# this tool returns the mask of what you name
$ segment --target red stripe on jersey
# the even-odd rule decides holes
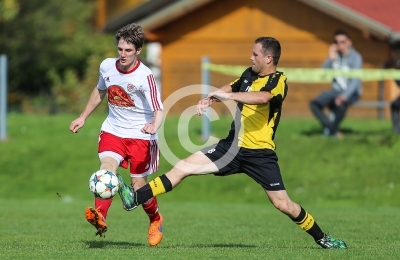
[[[160,108],[159,102],[157,98],[157,89],[155,80],[153,75],[152,74],[148,76],[147,77],[150,88],[150,93],[152,102],[152,106],[154,111],[159,110]]]

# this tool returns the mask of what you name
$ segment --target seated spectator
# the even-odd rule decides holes
[[[332,82],[332,89],[329,91],[323,92],[310,102],[310,106],[311,110],[323,127],[323,135],[341,138],[342,134],[339,129],[339,125],[343,120],[348,107],[354,103],[360,98],[362,89],[361,79],[357,78],[335,77]],[[322,68],[330,68],[339,70],[360,69],[362,68],[363,61],[361,55],[353,48],[351,39],[346,31],[339,29],[334,34],[334,39],[333,44],[329,47],[328,56],[323,64]],[[327,107],[331,112],[331,116],[327,115],[324,111]]]

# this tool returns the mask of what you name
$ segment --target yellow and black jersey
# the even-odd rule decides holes
[[[241,77],[230,83],[233,92],[245,92],[266,91],[271,93],[272,97],[268,103],[259,105],[251,105],[238,102],[237,106],[235,119],[232,123],[231,129],[227,138],[228,141],[237,142],[238,146],[250,149],[275,149],[275,145],[273,141],[279,122],[282,108],[282,104],[286,96],[288,89],[286,82],[286,76],[281,72],[277,72],[264,76],[258,76],[250,67],[244,71]]]

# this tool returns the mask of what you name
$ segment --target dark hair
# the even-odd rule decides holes
[[[337,29],[334,33],[334,37],[336,37],[338,35],[342,35],[346,36],[349,40],[350,39],[350,35],[349,34],[346,30],[342,29]]]
[[[255,43],[260,43],[262,46],[262,53],[264,56],[264,57],[269,54],[272,55],[273,59],[273,64],[276,66],[278,63],[280,58],[281,52],[281,47],[279,41],[272,37],[260,37],[255,40]]]
[[[400,40],[392,40],[394,41],[390,41],[389,45],[392,50],[400,50]]]
[[[144,32],[141,26],[134,23],[126,25],[122,28],[116,33],[115,37],[118,43],[120,39],[122,39],[129,43],[133,44],[135,46],[136,50],[141,49],[144,43],[145,37],[145,36]]]

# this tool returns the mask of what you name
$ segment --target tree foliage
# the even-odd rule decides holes
[[[11,20],[12,19],[16,16],[17,13],[19,8],[17,4],[16,0],[0,0],[0,22],[5,21]]]
[[[75,104],[81,104],[83,99],[87,99],[90,92],[97,82],[98,74],[98,66],[103,58],[115,55],[115,47],[112,36],[104,34],[94,29],[92,21],[95,6],[93,1],[83,0],[71,0],[65,1],[55,0],[0,0],[4,6],[12,7],[15,12],[13,17],[0,19],[0,52],[8,55],[9,67],[9,90],[10,96],[19,96],[15,100],[23,104],[23,97],[29,96],[29,100],[40,97],[37,103],[51,106],[53,112],[61,110],[71,111],[82,109]],[[34,107],[35,102],[26,101],[31,105],[25,107]]]

